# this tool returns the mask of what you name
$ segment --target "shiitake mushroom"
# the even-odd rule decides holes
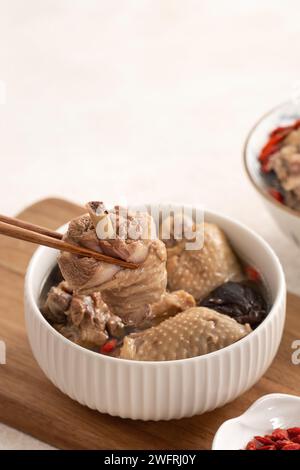
[[[267,315],[268,311],[267,303],[257,282],[250,281],[234,282],[229,281],[216,288],[205,298],[198,305],[210,308],[234,318],[237,321],[242,324],[249,323],[254,330],[264,319]]]

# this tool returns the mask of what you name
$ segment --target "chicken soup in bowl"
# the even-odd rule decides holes
[[[124,260],[133,260],[139,264],[136,270],[123,269],[89,258],[54,252],[46,248],[39,249],[33,258],[28,270],[25,289],[27,327],[33,351],[42,368],[54,383],[65,393],[92,408],[115,415],[143,419],[169,419],[201,413],[232,400],[258,380],[272,361],[279,345],[285,317],[285,284],[281,267],[276,256],[268,245],[254,232],[223,216],[206,211],[204,222],[197,228],[204,233],[203,244],[199,249],[187,250],[185,238],[179,239],[172,234],[168,239],[158,236],[161,227],[156,227],[156,234],[144,237],[101,237],[97,230],[97,217],[103,215],[97,204],[88,204],[87,214],[71,221],[64,231],[64,239],[72,243],[98,250]],[[149,219],[149,214],[137,214],[134,210],[126,222],[138,225],[138,219]],[[117,208],[104,209],[106,218],[118,212]]]
[[[185,248],[188,241],[184,236],[174,238],[174,215],[161,220],[164,230],[169,223],[168,238],[159,239],[160,227],[154,231],[154,219],[146,212],[126,211],[118,206],[109,211],[101,202],[87,203],[87,213],[71,221],[64,236],[64,241],[127,261],[139,263],[137,269],[132,270],[63,251],[58,258],[57,277],[62,279],[49,287],[53,273],[47,281],[41,301],[41,310],[47,320],[61,334],[75,343],[99,353],[121,358],[145,361],[157,361],[183,359],[210,353],[234,343],[248,334],[264,320],[270,309],[267,290],[259,273],[254,267],[246,266],[233,250],[225,234],[218,225],[206,222],[197,225],[190,218],[190,225],[200,241],[204,233],[204,242],[194,247]],[[99,221],[110,233],[102,233],[98,225]],[[182,213],[176,213],[176,220],[182,219]]]

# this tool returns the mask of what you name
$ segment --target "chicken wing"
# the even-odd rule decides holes
[[[107,211],[102,203],[94,202],[88,204],[89,213],[72,221],[64,238],[68,242],[96,249],[100,252],[141,264],[136,270],[125,269],[89,258],[77,256],[63,251],[60,255],[58,261],[63,276],[71,287],[80,294],[87,294],[98,291],[113,313],[121,317],[126,325],[135,326],[141,323],[149,313],[149,305],[158,302],[166,290],[167,279],[166,262],[166,249],[164,243],[158,239],[153,237],[154,225],[153,220],[148,213],[128,213],[125,219],[121,213],[120,208],[116,207],[113,211]],[[99,237],[99,232],[102,228],[108,231],[109,237]],[[100,224],[104,220],[105,224]]]
[[[120,358],[127,359],[145,361],[161,361],[183,359],[206,354],[223,348],[237,341],[245,336],[252,331],[248,324],[244,325],[237,323],[234,319],[210,309],[203,307],[194,307],[164,321],[158,325],[142,332],[132,334],[125,337],[123,346],[120,352]]]
[[[227,239],[224,233],[217,225],[209,223],[204,223],[204,243],[202,249],[192,250],[185,250],[186,241],[184,239],[173,243],[171,246],[167,246],[167,260],[168,286],[171,291],[175,290],[182,289],[192,294],[197,301],[203,299],[209,292],[225,282],[232,280],[240,280],[243,278],[241,268],[237,259],[231,248]]]

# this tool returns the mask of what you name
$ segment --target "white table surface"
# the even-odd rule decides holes
[[[290,290],[300,293],[296,275],[300,270],[300,260],[295,247],[280,233],[246,178],[242,167],[241,150],[248,130],[259,116],[274,105],[291,97],[300,87],[299,63],[300,25],[299,21],[300,5],[298,0],[230,0],[109,0],[9,0],[0,0],[0,98],[6,84],[6,102],[0,105],[0,154],[1,162],[0,213],[14,214],[38,199],[50,196],[64,197],[80,203],[92,199],[114,202],[171,201],[200,204],[236,217],[261,233],[277,252],[284,266]],[[0,449],[21,449],[48,448],[44,444],[0,424]]]

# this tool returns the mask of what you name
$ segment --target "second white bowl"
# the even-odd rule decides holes
[[[85,349],[69,341],[55,330],[43,317],[38,307],[38,299],[44,281],[56,263],[57,252],[51,249],[42,247],[35,252],[28,268],[25,283],[25,312],[28,335],[33,353],[40,366],[49,379],[63,392],[80,403],[104,413],[125,418],[148,420],[166,420],[190,416],[212,410],[233,400],[255,384],[265,372],[274,358],[280,342],[284,325],[286,290],[283,272],[277,257],[273,251],[262,238],[246,227],[226,217],[208,211],[204,214],[206,221],[216,223],[224,230],[237,253],[246,261],[257,268],[263,276],[270,293],[272,307],[268,316],[256,330],[235,344],[210,354],[183,360],[160,362],[142,362],[126,360],[105,356]]]
[[[275,108],[261,118],[255,125],[250,132],[247,138],[244,149],[244,160],[245,168],[251,182],[262,198],[267,208],[283,233],[291,239],[300,247],[300,212],[292,209],[285,205],[275,200],[269,193],[269,189],[266,180],[260,170],[260,165],[258,159],[261,150],[267,141],[270,133],[279,126],[285,126],[293,123],[300,118],[300,107],[299,103],[287,102]]]

